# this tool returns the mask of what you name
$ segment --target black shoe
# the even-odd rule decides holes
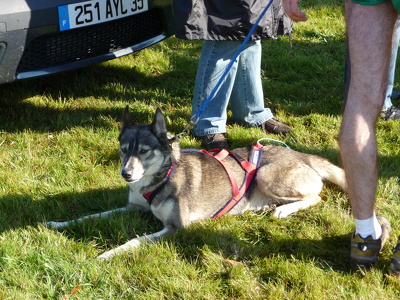
[[[279,134],[286,134],[288,133],[293,129],[281,121],[275,118],[271,118],[262,124],[258,126],[263,130],[268,133]]]
[[[219,133],[215,133],[217,134],[213,134],[207,135],[202,137],[202,147],[208,150],[213,149],[229,149],[229,145],[227,140],[224,135],[225,134]]]
[[[398,242],[396,246],[393,250],[393,256],[392,256],[389,268],[389,272],[390,274],[395,276],[400,277],[400,238],[399,236]]]
[[[380,118],[380,119],[385,120],[395,120],[400,119],[400,110],[394,106],[392,106],[387,109],[381,111]]]
[[[392,99],[399,99],[400,97],[400,91],[396,90],[393,90],[391,96]]]

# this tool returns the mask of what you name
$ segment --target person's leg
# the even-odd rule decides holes
[[[203,45],[202,51],[199,62],[192,105],[192,115],[196,114],[207,99],[225,71],[227,66],[240,44],[240,42],[224,41],[205,41]],[[199,120],[193,129],[194,135],[199,137],[213,134],[226,132],[227,107],[234,82],[238,63],[234,63],[231,69],[212,99],[201,115]]]
[[[400,35],[400,20],[398,19],[396,23],[395,28],[392,39],[392,47],[391,56],[388,74],[388,83],[385,94],[384,103],[382,107],[382,112],[380,118],[384,120],[391,120],[400,119],[400,110],[396,107],[394,107],[391,99],[392,97],[399,98],[400,94],[398,91],[393,91],[394,83],[394,79],[396,63],[399,43]],[[344,82],[345,86],[344,90],[345,98],[346,100],[350,79],[350,74],[351,72],[349,64],[348,51],[348,46],[347,44],[346,51],[345,78]]]
[[[377,225],[377,220],[374,215],[376,190],[378,177],[377,158],[377,147],[375,133],[375,124],[382,107],[387,83],[387,78],[391,48],[391,40],[397,15],[391,2],[370,6],[359,5],[347,0],[345,5],[347,30],[349,50],[349,65],[351,72],[346,104],[343,116],[340,138],[340,147],[341,157],[348,185],[348,191],[353,212],[354,218],[363,222],[361,223],[371,222],[371,234],[373,241],[363,244],[367,247],[371,245],[380,247],[383,242],[375,240],[380,237],[382,229]],[[376,259],[379,252],[377,250],[372,259]],[[356,249],[357,255],[364,250]],[[362,239],[368,236],[361,236]],[[359,245],[364,243],[355,243]]]
[[[375,124],[381,108],[387,83],[387,76],[391,46],[391,39],[397,14],[390,2],[372,6],[364,6],[346,0],[346,18],[348,35],[350,59],[351,77],[346,106],[344,111],[340,139],[341,156],[346,173],[349,189],[349,193],[355,217],[359,219],[366,219],[372,216],[374,209],[374,203],[377,181],[377,154],[375,132]]]
[[[398,20],[397,20],[393,34],[392,41],[392,45],[391,56],[388,75],[388,85],[387,85],[385,102],[383,108],[384,109],[386,109],[392,106],[392,103],[390,99],[391,96],[393,91],[394,81],[395,70],[397,57],[399,43],[400,33],[400,21]]]
[[[280,134],[285,134],[291,131],[291,128],[279,120],[274,118],[270,109],[264,107],[264,99],[261,75],[261,62],[262,50],[261,41],[249,41],[245,48],[241,53],[238,59],[238,67],[235,81],[230,99],[231,107],[233,115],[234,121],[245,126],[254,127],[258,126],[267,133]]]
[[[396,63],[398,50],[400,34],[400,21],[398,20],[397,20],[393,34],[392,41],[391,55],[389,68],[388,75],[388,84],[386,90],[385,97],[385,101],[383,106],[382,109],[385,110],[389,108],[393,105],[391,99],[394,83],[394,79]]]
[[[261,61],[262,51],[261,40],[249,41],[239,57],[237,74],[230,99],[232,114],[235,122],[244,125],[252,127],[258,126],[273,117],[271,110],[264,107],[264,99],[261,76]]]

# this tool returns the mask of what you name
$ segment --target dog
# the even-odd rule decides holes
[[[150,211],[165,225],[161,231],[133,239],[118,247],[102,254],[97,258],[108,259],[117,254],[139,246],[147,242],[154,242],[196,221],[212,218],[232,197],[232,179],[227,174],[231,174],[241,182],[247,173],[240,164],[235,156],[248,158],[252,151],[251,147],[232,150],[232,155],[227,155],[223,164],[207,153],[197,150],[180,149],[179,144],[167,131],[164,116],[159,108],[156,112],[153,123],[145,125],[135,124],[127,106],[124,110],[121,132],[119,136],[121,168],[119,173],[129,186],[129,197],[126,207],[84,217],[76,220],[64,222],[48,222],[47,225],[54,228],[61,228],[79,223],[86,219],[97,217],[105,218],[118,211],[127,211],[133,209]],[[339,186],[346,192],[346,182],[343,170],[321,157],[314,155],[301,153],[281,146],[267,145],[262,147],[262,153],[259,158],[259,164],[251,184],[240,200],[225,213],[238,216],[248,210],[257,211],[272,209],[275,217],[282,218],[322,201],[319,195],[323,186],[323,180],[327,180]],[[151,194],[151,203],[146,197]],[[226,165],[227,171],[222,165]]]

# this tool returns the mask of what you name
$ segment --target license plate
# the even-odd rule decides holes
[[[148,10],[148,0],[97,0],[95,1],[88,1],[71,4],[58,7],[59,23],[61,32],[62,31],[82,27],[118,19],[137,14]]]

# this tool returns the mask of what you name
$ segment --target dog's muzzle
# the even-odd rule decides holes
[[[143,177],[143,172],[135,172],[134,169],[122,168],[120,173],[122,178],[129,183],[135,182],[139,180]]]

